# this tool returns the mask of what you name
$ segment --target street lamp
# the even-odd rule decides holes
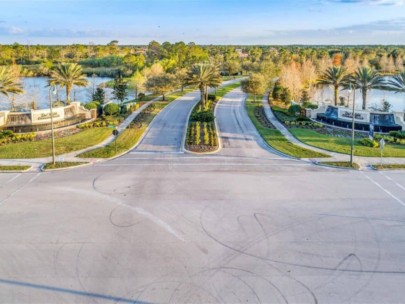
[[[351,144],[350,161],[350,165],[353,167],[354,146],[355,130],[355,95],[356,89],[354,86],[353,92],[353,96],[352,113],[352,125]],[[352,85],[350,82],[349,89],[349,97],[352,91]]]
[[[55,165],[55,142],[54,134],[53,115],[53,109],[52,98],[52,94],[56,95],[57,91],[55,86],[49,88],[49,93],[50,111],[51,127],[51,131],[52,149],[52,164]]]

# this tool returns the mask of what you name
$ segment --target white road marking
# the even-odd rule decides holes
[[[405,202],[404,202],[393,194],[388,190],[386,189],[381,185],[373,179],[367,175],[363,172],[361,172],[365,177],[382,190],[398,202],[403,206],[405,207]]]
[[[184,154],[184,152],[182,151],[172,151],[174,152],[166,151],[141,151],[137,152],[131,152],[127,154],[143,154],[141,155],[146,154],[144,155],[153,154]]]
[[[381,172],[378,172],[387,179],[391,181],[398,187],[405,191],[405,187],[403,186],[399,183],[394,180],[390,177]]]
[[[12,182],[18,178],[23,174],[20,173],[18,174],[6,182],[4,185],[6,185]]]
[[[156,157],[155,157],[151,159],[149,158],[135,157],[130,157],[120,158],[119,160],[169,160],[173,160],[194,159],[237,159],[252,160],[256,160],[258,159],[253,157],[233,156],[223,156],[217,155],[219,156],[186,156],[179,158]],[[294,159],[274,158],[260,158],[260,160],[271,160],[296,162],[301,160]],[[132,152],[129,154],[140,154],[138,153],[132,153]]]
[[[113,164],[109,163],[111,164],[104,164],[94,165],[100,167],[123,166],[169,166],[167,165],[175,166],[260,166],[275,167],[298,166],[296,167],[303,166],[308,166],[312,165],[310,163],[290,164],[268,164],[254,163],[250,164],[232,163],[123,163]],[[333,168],[327,168],[329,169],[335,169]]]
[[[29,184],[41,175],[41,171],[40,173],[38,173],[33,177],[25,184],[24,184],[14,191],[12,192],[4,198],[5,199],[0,200],[0,206],[2,205],[12,197],[19,192],[28,184]]]
[[[30,183],[34,181],[36,179],[42,174],[40,173],[38,173],[27,182]]]

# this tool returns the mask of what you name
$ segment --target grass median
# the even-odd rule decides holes
[[[255,108],[262,107],[261,102],[254,102],[252,96],[248,96],[250,97],[246,100],[246,109],[251,120],[259,133],[268,145],[284,154],[294,157],[299,158],[318,158],[329,157],[329,155],[306,149],[294,144],[287,140],[279,130],[265,126],[262,123],[255,114]],[[259,96],[256,100],[261,100],[263,96]]]
[[[31,168],[31,166],[19,165],[0,165],[0,172],[3,171],[25,171]]]
[[[350,150],[351,140],[350,138],[331,136],[322,134],[314,130],[305,129],[299,128],[290,128],[289,130],[297,139],[306,144],[326,150],[346,154],[350,154]],[[378,148],[367,147],[360,144],[358,140],[355,140],[354,151],[355,156],[376,157],[380,157],[381,155],[380,149]],[[393,144],[386,144],[383,153],[383,157],[405,157],[405,145]]]
[[[93,146],[100,143],[111,135],[111,129],[105,128],[94,128],[90,129],[87,129],[75,134],[64,137],[58,138],[55,141],[55,153],[58,155],[80,150]],[[51,150],[52,146],[51,139],[46,139],[44,140],[32,141],[17,143],[13,143],[2,146],[0,146],[0,158],[9,159],[15,159],[38,158],[51,156]]]
[[[236,88],[240,87],[240,82],[236,82],[216,89],[215,94],[215,100],[208,100],[206,103],[206,109],[202,109],[201,101],[196,104],[192,111],[188,125],[186,139],[186,149],[190,151],[202,153],[215,151],[218,147],[218,139],[215,121],[214,113],[217,102],[224,96]],[[194,117],[198,117],[200,112],[208,112],[204,117],[208,114],[212,118],[208,121],[204,119],[202,120],[194,119]]]
[[[50,170],[66,168],[73,167],[82,166],[80,165],[89,164],[86,162],[55,162],[55,164],[51,163],[49,163],[45,164],[43,168],[46,170]]]
[[[320,162],[317,164],[322,165],[332,166],[334,167],[347,168],[356,169],[356,170],[360,169],[360,166],[356,163],[351,164],[350,162],[338,161],[334,161],[336,162]]]

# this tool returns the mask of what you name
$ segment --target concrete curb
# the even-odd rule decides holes
[[[65,170],[74,169],[82,167],[89,166],[95,164],[92,162],[83,162],[83,164],[72,166],[62,168],[50,169],[46,169],[44,168],[46,164],[42,164],[40,167],[40,171],[43,172],[61,171]]]
[[[324,167],[334,168],[336,169],[347,170],[358,171],[362,171],[362,170],[361,166],[359,169],[347,167],[336,166],[327,164],[322,164],[322,162],[313,162],[311,163],[317,166]]]
[[[189,114],[187,118],[187,122],[186,127],[185,134],[183,137],[182,148],[183,146],[183,151],[190,154],[201,155],[208,155],[218,153],[222,148],[222,141],[219,135],[219,130],[218,126],[217,121],[215,118],[214,121],[218,143],[218,147],[216,150],[207,152],[197,152],[189,150],[186,147],[185,142],[187,135],[188,128],[190,121],[190,117],[194,109],[198,104],[200,102],[197,102],[193,107]],[[217,106],[219,103],[223,98],[223,97],[216,103],[214,111],[214,117],[216,116]]]
[[[25,173],[31,170],[33,166],[31,166],[27,169],[23,170],[0,170],[0,173]]]

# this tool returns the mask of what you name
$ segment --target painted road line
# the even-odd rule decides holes
[[[405,191],[405,187],[403,186],[399,183],[392,179],[392,178],[381,172],[378,172],[388,180],[393,182],[396,186]]]
[[[382,190],[403,206],[405,207],[405,202],[403,201],[393,194],[388,190],[383,187],[383,186],[367,175],[363,172],[361,172],[366,178]]]

